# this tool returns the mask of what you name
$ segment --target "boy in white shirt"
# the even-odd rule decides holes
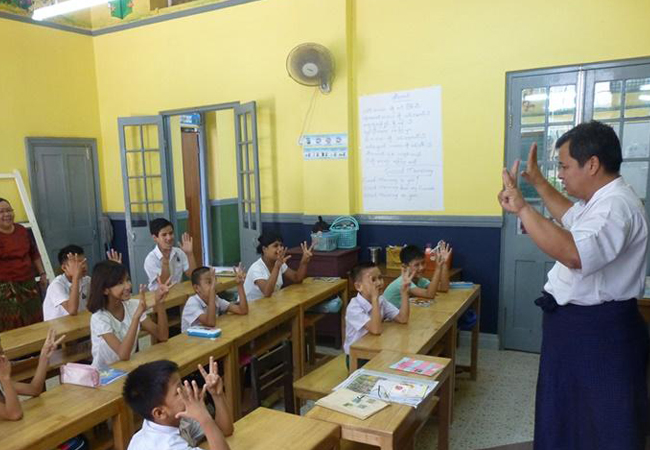
[[[410,287],[414,274],[411,270],[402,267],[401,305],[399,310],[378,293],[383,286],[382,275],[377,265],[371,262],[361,262],[351,270],[351,277],[358,295],[350,300],[346,312],[345,321],[346,331],[344,350],[347,356],[346,363],[349,368],[349,355],[351,345],[368,333],[378,335],[382,333],[382,321],[393,321],[403,324],[408,323],[410,312],[408,291]]]
[[[148,289],[152,291],[156,290],[158,286],[157,279],[167,280],[171,279],[171,284],[175,284],[180,282],[184,272],[189,278],[196,266],[196,262],[194,256],[192,239],[188,233],[183,233],[179,247],[174,247],[174,229],[172,223],[163,218],[157,218],[150,222],[150,231],[156,246],[147,256],[144,263],[144,269],[148,277],[149,283]]]
[[[43,304],[43,315],[45,321],[68,315],[76,315],[78,312],[86,310],[87,299],[89,294],[90,278],[87,274],[87,266],[83,248],[76,245],[68,245],[60,250],[58,254],[58,260],[63,273],[55,278],[48,287]]]
[[[127,404],[144,419],[142,427],[132,438],[127,450],[199,450],[198,443],[205,437],[211,450],[230,450],[224,437],[232,434],[234,430],[233,423],[223,389],[223,382],[218,373],[217,363],[210,357],[209,374],[199,364],[198,368],[206,383],[201,390],[195,381],[182,383],[177,364],[171,361],[161,360],[143,364],[128,375],[123,388],[123,396]],[[215,418],[211,417],[204,403],[204,398],[206,391],[211,395],[215,406]]]
[[[216,295],[216,285],[217,285],[214,268],[200,267],[192,271],[191,280],[196,295],[191,296],[187,301],[183,309],[181,325],[181,330],[184,334],[188,328],[193,326],[200,325],[213,328],[216,324],[216,316],[230,312],[235,314],[244,315],[248,313],[248,307],[246,295],[243,286],[246,274],[240,264],[239,266],[234,268],[236,279],[238,286],[239,304],[232,303],[225,300]]]

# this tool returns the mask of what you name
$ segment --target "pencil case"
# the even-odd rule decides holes
[[[221,336],[221,328],[212,328],[200,326],[195,326],[187,329],[187,334],[190,336],[207,338],[211,339],[215,339]]]
[[[100,383],[100,375],[98,370],[90,365],[75,363],[68,363],[60,367],[60,380],[61,384],[72,384],[90,387],[97,387]]]

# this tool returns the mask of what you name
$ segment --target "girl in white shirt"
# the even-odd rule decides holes
[[[286,263],[292,256],[286,254],[287,249],[283,244],[283,240],[280,234],[272,231],[266,231],[258,238],[259,244],[256,251],[262,256],[249,267],[244,286],[248,302],[264,297],[269,297],[283,286],[283,275],[293,283],[301,283],[306,276],[308,264],[313,255],[312,251],[314,244],[307,246],[306,240],[300,245],[303,252],[298,271],[291,270]]]
[[[91,335],[93,366],[99,369],[103,369],[120,360],[129,360],[135,349],[140,326],[160,342],[168,340],[168,328],[167,315],[162,301],[167,294],[171,285],[169,280],[165,283],[159,282],[159,287],[154,296],[155,300],[155,310],[158,320],[157,324],[145,314],[147,308],[145,299],[146,285],[140,285],[140,300],[131,299],[131,283],[126,268],[122,265],[113,261],[104,261],[95,265],[92,275],[90,294],[88,304],[88,310],[93,313],[91,317]]]

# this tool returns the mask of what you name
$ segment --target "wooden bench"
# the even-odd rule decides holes
[[[293,383],[294,392],[294,396],[296,403],[297,411],[299,411],[303,400],[317,400],[331,393],[332,389],[346,379],[349,374],[346,365],[346,354],[341,354]]]

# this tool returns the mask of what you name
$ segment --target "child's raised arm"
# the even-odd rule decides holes
[[[188,259],[188,270],[185,272],[188,278],[191,278],[191,273],[195,270],[197,266],[193,251],[193,240],[191,236],[186,232],[181,236],[181,241],[179,244],[180,249],[184,252]]]
[[[370,321],[365,324],[364,326],[368,332],[374,335],[378,335],[382,333],[383,330],[381,309],[379,299],[379,289],[368,279],[364,279],[363,283],[365,284],[364,291],[369,294],[372,307],[371,310],[371,316]]]
[[[291,257],[291,255],[286,256],[286,249],[284,246],[280,251],[280,255],[276,261],[268,279],[259,279],[254,282],[258,287],[261,291],[265,297],[269,297],[273,294],[275,290],[275,286],[282,267]],[[286,273],[288,274],[291,270],[292,274],[294,272],[290,269],[287,269]]]
[[[147,308],[145,299],[146,285],[140,285],[140,300],[132,321],[129,325],[128,330],[123,340],[121,342],[114,333],[108,333],[100,335],[108,345],[118,356],[120,360],[125,361],[130,359],[131,352],[135,344],[137,337],[138,327],[140,319],[145,312]]]
[[[400,308],[399,313],[393,320],[399,323],[408,323],[409,318],[410,314],[409,291],[411,283],[415,273],[410,270],[403,267],[401,275],[402,277],[402,283],[400,291],[401,295],[401,304]]]
[[[23,414],[18,395],[11,380],[11,363],[3,353],[0,357],[0,384],[4,392],[4,399],[5,403],[0,402],[0,419],[15,421],[21,419]]]
[[[205,313],[199,315],[198,319],[202,326],[213,327],[216,325],[216,317],[217,313],[216,306],[216,284],[215,271],[213,267],[209,271],[209,290],[207,302],[207,308]]]
[[[36,371],[30,383],[15,382],[14,385],[16,392],[21,395],[38,396],[43,390],[49,364],[49,360],[52,354],[59,344],[65,339],[65,335],[60,336],[58,340],[56,338],[56,333],[54,329],[49,329],[48,334],[41,351]]]
[[[77,260],[77,255],[70,253],[67,256],[67,262],[68,268],[72,276],[72,281],[69,298],[61,304],[70,315],[77,315],[78,312],[80,296],[79,287],[83,274],[85,268],[87,263],[85,258],[81,261]]]
[[[438,265],[442,266],[442,270],[438,287],[438,291],[443,292],[448,292],[450,284],[449,264],[452,252],[452,249],[449,244],[442,241],[439,243],[438,258]]]
[[[231,436],[234,430],[233,421],[230,412],[230,408],[223,390],[223,381],[218,372],[218,366],[213,357],[209,358],[209,372],[208,374],[199,363],[198,368],[204,379],[207,392],[211,395],[215,406],[215,415],[214,419],[219,428],[225,436]]]
[[[241,262],[234,270],[238,287],[237,285],[238,292],[239,304],[232,303],[227,310],[235,314],[244,315],[248,314],[248,306],[247,299],[244,287],[244,283],[246,278],[246,273],[243,268]]]
[[[149,317],[142,321],[141,327],[153,336],[160,342],[164,342],[168,340],[169,334],[168,320],[165,306],[163,301],[172,286],[171,277],[164,283],[158,277],[158,287],[154,294],[155,303],[154,307],[157,318],[157,322],[155,322]],[[141,286],[141,302],[144,301],[146,288],[147,287]]]
[[[285,275],[288,279],[294,283],[301,283],[306,276],[309,262],[313,256],[313,248],[316,243],[312,242],[311,246],[308,246],[306,240],[300,244],[302,251],[302,255],[299,267],[297,271],[291,269],[287,269]]]
[[[192,419],[198,422],[208,442],[210,450],[229,450],[229,447],[220,429],[215,421],[209,414],[203,401],[204,393],[205,395],[206,385],[201,391],[194,380],[191,386],[186,380],[183,386],[178,388],[178,392],[185,406],[185,411],[181,412],[176,415],[178,419],[183,418]]]

